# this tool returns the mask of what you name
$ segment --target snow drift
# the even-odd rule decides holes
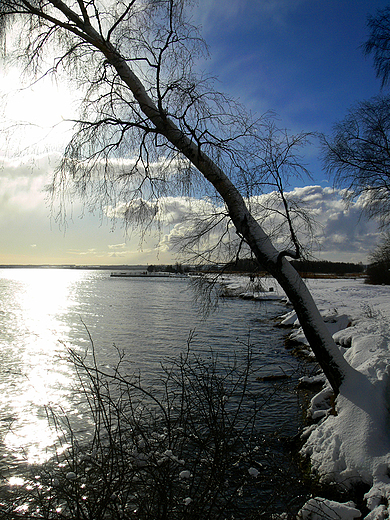
[[[335,483],[348,488],[358,482],[367,484],[369,490],[364,497],[370,513],[365,516],[365,520],[384,520],[390,518],[390,287],[365,285],[362,279],[308,280],[307,283],[316,303],[344,357],[356,372],[344,382],[336,399],[332,398],[333,393],[329,384],[325,383],[323,388],[312,400],[308,413],[313,423],[305,429],[302,436],[304,442],[301,452],[302,456],[309,457],[312,470],[324,483]],[[347,520],[364,517],[351,502],[342,504],[316,497],[307,502],[298,514],[298,518],[304,520]],[[281,320],[283,325],[296,327],[291,335],[295,341],[308,344],[300,327],[294,311],[285,314]],[[276,294],[283,298],[283,292],[276,284]]]

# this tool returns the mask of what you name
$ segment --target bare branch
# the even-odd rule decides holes
[[[82,112],[71,141],[51,186],[51,193],[59,193],[62,203],[64,190],[72,196],[78,194],[86,198],[91,208],[122,205],[129,208],[138,201],[142,201],[139,208],[154,208],[162,196],[182,190],[193,191],[200,197],[200,179],[208,187],[201,192],[212,196],[229,217],[217,224],[221,229],[221,244],[228,249],[238,235],[264,268],[277,278],[294,306],[311,346],[336,392],[344,379],[352,370],[337,348],[316,307],[308,290],[291,265],[278,251],[256,217],[250,210],[251,198],[276,185],[290,235],[290,239],[297,250],[297,237],[287,199],[283,197],[283,189],[289,179],[306,171],[298,162],[295,151],[307,142],[307,136],[302,134],[291,138],[270,124],[270,114],[255,120],[240,106],[215,90],[212,79],[200,77],[194,71],[194,60],[208,52],[196,29],[186,21],[185,0],[165,0],[149,2],[135,0],[122,3],[123,11],[109,9],[104,0],[2,0],[0,4],[0,24],[3,34],[17,18],[28,22],[26,32],[27,45],[21,46],[20,55],[27,53],[27,59],[38,68],[49,44],[61,50],[52,70],[58,73],[60,66],[78,83],[89,84]],[[137,212],[125,211],[126,218],[137,218]]]
[[[346,202],[362,196],[364,209],[369,216],[377,218],[383,227],[388,225],[390,217],[390,96],[381,96],[370,100],[362,102],[351,109],[344,120],[335,125],[331,138],[322,137],[323,159],[328,174],[333,176],[336,186],[345,188],[345,198]]]

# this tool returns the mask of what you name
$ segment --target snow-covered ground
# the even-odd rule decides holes
[[[365,518],[365,520],[382,520],[390,518],[390,320],[390,286],[367,286],[362,279],[311,279],[306,281],[316,303],[346,359],[356,371],[348,383],[344,383],[334,403],[330,400],[333,391],[326,382],[320,393],[313,398],[309,412],[314,422],[303,433],[304,444],[301,451],[302,455],[310,457],[312,470],[325,482],[336,482],[347,488],[357,482],[364,482],[370,488],[364,497],[370,513],[364,517],[351,501],[345,504],[336,503],[317,497],[310,500],[300,511],[298,518],[305,520],[324,520]],[[250,289],[244,288],[242,279],[226,280],[227,287],[237,295],[240,291],[248,293]],[[266,292],[257,296],[267,298],[269,286],[273,288],[272,294],[283,298],[283,292],[272,279],[265,279]],[[285,324],[299,325],[293,312],[288,312],[284,317]],[[295,339],[305,343],[304,334],[297,328],[294,332]]]

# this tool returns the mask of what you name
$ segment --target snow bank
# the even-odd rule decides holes
[[[314,422],[303,433],[304,444],[301,453],[310,458],[312,470],[325,482],[335,482],[347,487],[356,482],[364,482],[370,487],[364,498],[370,512],[364,520],[384,520],[390,518],[390,326],[390,287],[365,285],[362,279],[321,279],[306,281],[321,313],[346,359],[356,371],[355,377],[343,384],[334,404],[332,401],[332,390],[328,384],[312,400],[309,412]],[[352,503],[340,504],[317,498],[310,500],[301,510],[297,518],[304,520],[333,519],[347,520],[363,517]],[[283,316],[282,325],[299,327],[295,313],[291,311]],[[297,328],[292,335],[293,339],[307,344],[301,328]],[[282,297],[284,292],[275,284],[277,293]]]
[[[353,502],[339,503],[318,497],[310,499],[300,511],[297,518],[300,520],[322,520],[326,519],[331,520],[338,520],[342,519],[347,520],[351,520],[362,517],[360,511],[355,508],[355,504]]]
[[[367,505],[371,512],[366,518],[372,520],[380,520],[390,517],[390,508],[387,501],[390,496],[390,423],[389,406],[390,326],[389,319],[382,316],[359,320],[348,330],[348,336],[351,346],[346,350],[344,355],[347,360],[357,371],[356,376],[350,382],[344,383],[336,400],[334,410],[328,409],[316,426],[308,429],[305,433],[307,438],[301,451],[302,455],[310,457],[313,472],[320,475],[322,482],[336,482],[344,486],[349,486],[358,481],[368,484],[371,488],[365,497]],[[318,418],[318,409],[326,403],[325,397],[329,396],[330,388],[327,384],[320,394],[313,398],[310,411],[314,420]]]
[[[220,279],[221,292],[222,296],[229,297],[237,297],[245,299],[262,300],[268,301],[269,300],[281,301],[286,299],[284,292],[276,281],[271,277],[266,277],[259,280],[251,280],[249,276],[231,275],[233,276],[225,276]]]
[[[309,282],[310,289],[336,341],[344,353],[344,357],[357,372],[353,379],[344,383],[332,409],[329,399],[332,391],[328,383],[312,401],[310,411],[314,421],[319,421],[304,431],[305,443],[301,451],[302,455],[310,457],[313,472],[319,476],[323,482],[336,482],[343,486],[350,486],[355,482],[364,482],[371,487],[365,498],[370,513],[365,520],[383,520],[390,517],[390,416],[389,412],[390,384],[390,288],[369,286],[358,280],[317,280]],[[299,518],[313,520],[317,518],[361,518],[361,516],[352,516],[356,510],[321,502],[334,511],[335,517],[321,512],[309,512],[314,503],[310,501],[301,511]],[[294,320],[290,313],[288,321]]]

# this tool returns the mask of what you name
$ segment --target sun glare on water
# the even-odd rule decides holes
[[[17,458],[21,458],[29,463],[39,463],[50,457],[48,449],[57,437],[57,432],[48,424],[47,411],[52,404],[66,411],[70,409],[71,389],[75,374],[66,359],[67,349],[65,341],[67,337],[68,329],[65,318],[74,303],[72,296],[78,277],[65,270],[23,269],[25,270],[7,270],[6,276],[12,277],[13,285],[12,303],[5,325],[9,322],[8,329],[2,331],[8,341],[1,350],[3,372],[0,384],[2,416],[9,424],[9,428],[3,440],[6,447]],[[13,324],[15,330],[24,331],[20,336],[14,337]]]

